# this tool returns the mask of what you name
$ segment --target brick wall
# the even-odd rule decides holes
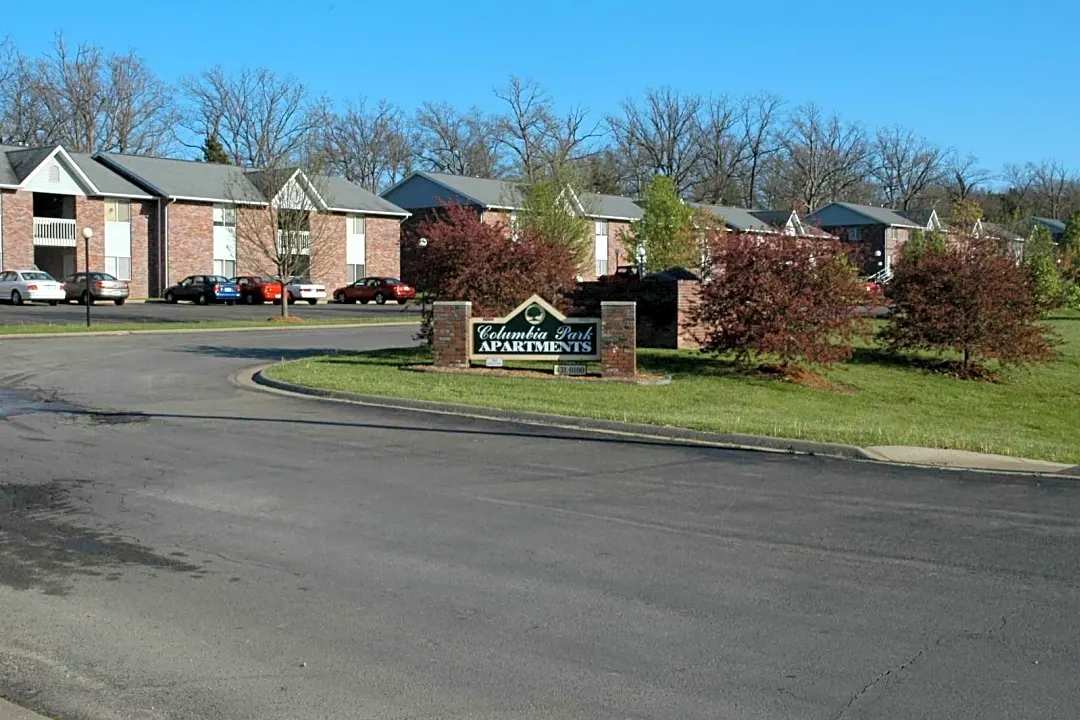
[[[501,210],[484,210],[482,214],[482,223],[490,225],[500,225],[509,229],[510,221],[510,212]]]
[[[637,375],[636,360],[636,303],[618,300],[617,302],[603,302],[601,306],[601,360],[602,374],[606,376],[631,377]]]
[[[468,366],[469,322],[471,318],[471,302],[435,302],[433,309],[432,344],[435,366]]]
[[[346,283],[346,220],[343,214],[312,213],[311,218],[312,245],[316,245],[309,274],[312,281],[324,283],[329,294]]]
[[[167,264],[168,272],[167,285],[175,284],[187,276],[195,274],[210,274],[213,270],[213,205],[204,203],[183,202],[179,201],[168,205],[168,257]]]
[[[81,234],[84,227],[90,227],[93,231],[89,249],[89,271],[104,271],[104,266],[105,212],[103,199],[75,196],[76,227],[78,247],[75,265],[77,271],[85,270],[85,245]]]
[[[149,238],[150,218],[156,211],[156,202],[152,201],[139,202],[131,201],[131,269],[130,296],[134,298],[144,298],[149,297],[150,278],[149,273],[149,261],[148,256],[150,243]]]
[[[33,234],[33,198],[32,193],[20,191],[0,191],[3,195],[0,199],[0,210],[3,214],[2,221],[2,237],[3,268],[8,269],[32,268],[34,257]]]
[[[237,234],[236,249],[237,275],[264,275],[273,276],[277,274],[277,267],[273,259],[276,240],[276,216],[273,210],[264,206],[238,206],[237,211],[237,219],[236,230]]]
[[[366,274],[374,276],[402,277],[402,228],[398,218],[367,216],[366,221]]]

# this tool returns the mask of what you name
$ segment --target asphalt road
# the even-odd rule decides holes
[[[260,320],[280,313],[280,307],[270,304],[255,306],[242,305],[232,306],[219,305],[199,306],[189,303],[166,304],[162,303],[133,303],[118,307],[110,303],[96,303],[91,309],[91,323],[163,323],[217,320]],[[346,319],[351,317],[400,316],[416,319],[420,316],[420,306],[412,305],[400,306],[395,303],[381,306],[373,304],[324,304],[309,305],[304,301],[289,307],[289,313],[306,318],[327,318]],[[49,323],[85,325],[86,307],[74,304],[53,306],[38,304],[15,307],[6,303],[0,303],[0,325],[11,325]]]
[[[922,470],[824,459],[681,447],[556,430],[286,399],[235,388],[228,375],[267,358],[406,344],[409,328],[0,341],[0,459],[0,691],[63,718],[478,718],[483,719],[626,718],[1075,718],[1080,702],[1080,488],[1072,482]]]

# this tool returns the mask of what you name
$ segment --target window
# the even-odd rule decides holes
[[[51,165],[48,170],[48,178],[49,182],[54,183],[60,183],[60,169],[58,165]]]
[[[105,222],[130,222],[130,201],[121,199],[110,199],[105,199]]]
[[[364,278],[366,274],[366,268],[364,264],[350,264],[347,266],[348,274],[348,282],[353,283]]]
[[[213,262],[213,274],[228,277],[234,277],[236,272],[236,260],[227,260],[215,259]]]
[[[278,210],[277,217],[278,230],[298,231],[305,232],[310,231],[310,212],[306,210],[284,209]]]
[[[131,258],[120,256],[105,256],[105,272],[113,276],[118,279],[127,281],[131,281]]]
[[[232,206],[218,205],[213,206],[213,225],[216,227],[224,227],[235,228],[236,224],[236,208]]]
[[[350,223],[349,232],[354,235],[366,235],[366,218],[363,216],[351,216],[349,219]]]
[[[856,242],[860,239],[860,228],[848,228],[846,234],[847,241]]]
[[[595,274],[598,277],[602,277],[608,274],[608,224],[606,220],[596,220],[594,227],[594,240]]]

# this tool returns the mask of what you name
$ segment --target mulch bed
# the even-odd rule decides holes
[[[268,322],[274,323],[291,324],[299,324],[304,322],[303,318],[295,316],[288,316],[284,317],[280,316],[273,316],[268,318]]]
[[[428,365],[408,365],[401,368],[409,371],[490,377],[593,382],[649,384],[666,384],[671,378],[654,375],[641,374],[631,377],[607,377],[593,372],[583,376],[555,375],[553,371],[534,369],[471,367],[448,367]]]

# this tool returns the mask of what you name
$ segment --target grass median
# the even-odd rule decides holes
[[[105,332],[157,331],[164,330],[211,330],[244,328],[267,329],[288,329],[307,327],[325,327],[339,325],[356,325],[419,322],[418,318],[407,316],[369,316],[349,318],[305,318],[302,322],[295,324],[280,323],[270,319],[189,321],[163,322],[136,322],[114,323],[108,322],[94,323],[89,329],[84,325],[57,323],[23,324],[0,325],[0,337],[6,335]]]
[[[730,432],[862,445],[903,445],[950,448],[1080,464],[1080,312],[1057,312],[1050,322],[1065,341],[1059,363],[1003,371],[1001,384],[958,380],[891,357],[871,346],[858,349],[853,359],[823,372],[842,391],[813,388],[741,373],[733,365],[693,351],[639,350],[639,370],[675,378],[670,385],[653,386],[410,372],[400,367],[431,359],[423,348],[340,355],[282,363],[266,371],[273,378],[302,385],[366,394],[681,427],[718,432]]]

